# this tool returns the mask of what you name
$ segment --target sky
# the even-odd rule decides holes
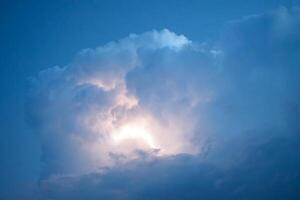
[[[295,0],[243,1],[232,0],[188,1],[136,1],[74,0],[52,1],[0,1],[0,80],[1,86],[0,111],[0,199],[42,199],[201,199],[300,199],[300,160],[298,155],[300,150],[300,91],[300,2]]]

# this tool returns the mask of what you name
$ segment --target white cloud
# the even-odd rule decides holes
[[[182,35],[178,35],[165,29],[166,30],[149,32],[139,35],[132,35],[117,42],[112,42],[102,47],[82,50],[77,56],[73,62],[64,67],[54,67],[41,72],[33,82],[32,96],[39,107],[36,118],[42,121],[41,126],[37,130],[41,135],[46,176],[60,174],[78,175],[96,171],[100,168],[112,166],[116,163],[129,161],[140,157],[136,150],[142,150],[157,156],[166,156],[184,153],[193,154],[199,153],[200,149],[199,143],[196,139],[196,129],[198,118],[195,111],[199,105],[208,102],[212,93],[212,89],[197,85],[209,79],[206,75],[212,75],[211,71],[213,55],[208,52],[199,52],[191,47],[192,42]]]

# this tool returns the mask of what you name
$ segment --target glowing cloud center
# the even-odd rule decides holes
[[[145,144],[150,148],[154,149],[158,148],[155,144],[155,143],[152,136],[149,132],[143,125],[135,124],[130,124],[130,123],[122,126],[117,130],[113,133],[113,139],[116,144],[120,144],[127,141],[128,140],[137,140],[135,141],[141,142]]]

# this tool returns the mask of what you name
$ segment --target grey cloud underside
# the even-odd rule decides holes
[[[104,68],[99,71],[94,71],[93,64],[98,57],[85,51],[90,60],[85,55],[75,62],[79,67],[54,68],[41,74],[36,84],[37,88],[33,88],[33,99],[45,94],[42,89],[47,88],[47,102],[32,105],[31,110],[45,110],[44,105],[60,110],[58,115],[56,111],[52,113],[33,113],[32,120],[40,120],[38,130],[46,124],[46,134],[47,141],[44,145],[44,161],[47,171],[40,183],[41,187],[38,196],[42,199],[221,199],[300,199],[300,124],[300,10],[296,8],[289,10],[282,8],[276,11],[248,17],[227,23],[220,38],[212,48],[208,45],[196,45],[181,38],[171,47],[174,41],[167,41],[167,46],[150,46],[146,43],[164,32],[147,33],[142,37],[135,35],[117,44],[110,44],[101,51],[103,66],[114,64],[113,68]],[[186,154],[158,157],[142,152],[139,159],[123,165],[118,165],[100,172],[90,172],[86,174],[68,175],[69,170],[79,171],[71,167],[85,161],[76,158],[80,153],[64,133],[77,132],[81,134],[82,128],[73,124],[75,115],[86,113],[86,106],[96,105],[103,109],[109,106],[115,94],[106,92],[93,86],[83,85],[75,89],[79,91],[74,93],[72,80],[81,77],[101,76],[105,72],[104,82],[109,88],[111,77],[124,77],[128,91],[139,98],[140,105],[147,110],[151,110],[155,116],[163,121],[175,113],[184,117],[192,126],[189,136],[193,144],[201,146],[200,155],[190,155]],[[52,137],[50,133],[58,129],[48,129],[49,123],[63,129],[59,139]],[[133,52],[130,46],[132,37],[140,49]],[[53,105],[56,101],[49,98],[51,93],[65,103]],[[109,46],[117,45],[121,52],[111,54]],[[79,136],[86,140],[93,140],[93,136]],[[61,126],[57,124],[60,117],[65,124]],[[71,76],[61,75],[70,69]],[[111,63],[111,60],[126,61],[121,63]],[[70,98],[77,103],[69,105]],[[138,59],[130,57],[138,55]],[[187,46],[181,47],[186,42]]]
[[[232,159],[239,160],[239,164],[226,169],[221,169],[214,164],[207,162],[205,158],[182,155],[167,159],[153,161],[145,163],[135,163],[130,166],[125,166],[114,169],[104,175],[98,174],[91,174],[75,178],[70,177],[48,180],[42,184],[43,194],[46,199],[139,199],[217,199],[296,199],[300,196],[299,189],[299,169],[300,161],[296,159],[288,159],[288,157],[297,157],[297,151],[300,146],[298,141],[277,140],[273,139],[263,146],[254,146],[240,157],[230,158]],[[270,152],[278,151],[278,148],[283,149],[274,155],[270,154]]]

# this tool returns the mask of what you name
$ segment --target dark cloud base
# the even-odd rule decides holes
[[[95,173],[77,177],[63,177],[41,182],[42,195],[42,199],[139,199],[203,199],[207,200],[230,199],[259,200],[272,199],[276,200],[289,199],[299,199],[300,195],[300,160],[298,155],[298,151],[300,147],[300,138],[293,140],[278,138],[270,140],[267,144],[259,146],[252,146],[242,152],[226,153],[226,149],[222,150],[223,156],[234,161],[229,166],[221,168],[214,164],[214,161],[207,162],[208,158],[182,155],[166,159],[135,163],[128,166],[112,169],[105,174],[99,174]],[[239,147],[236,151],[240,151]]]

